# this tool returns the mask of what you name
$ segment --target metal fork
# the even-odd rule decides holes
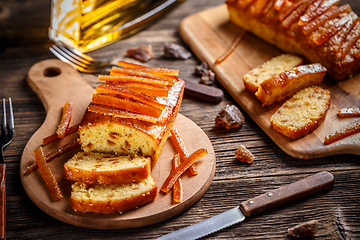
[[[0,186],[0,208],[1,206],[0,213],[0,238],[5,240],[5,221],[6,191],[6,166],[4,161],[3,150],[12,140],[14,132],[14,120],[12,104],[11,98],[8,99],[9,109],[9,124],[7,124],[7,119],[6,102],[4,97],[2,101],[3,116],[1,124],[0,146],[1,148],[0,161],[0,177],[1,181]]]
[[[118,65],[106,62],[104,62],[98,61],[89,56],[84,54],[61,43],[57,43],[52,46],[49,49],[56,57],[63,61],[68,63],[80,71],[86,73],[96,73],[100,72],[106,68]]]

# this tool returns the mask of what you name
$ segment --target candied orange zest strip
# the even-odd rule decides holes
[[[89,111],[106,115],[111,115],[122,118],[130,118],[152,123],[157,124],[157,123],[160,124],[161,123],[159,120],[159,119],[149,116],[141,114],[130,113],[122,110],[120,109],[114,109],[113,107],[109,107],[104,105],[90,104],[88,108]]]
[[[173,171],[171,172],[165,181],[162,187],[161,186],[161,191],[165,193],[168,193],[169,191],[173,186],[176,180],[193,164],[200,158],[206,155],[207,154],[207,150],[202,148],[200,148],[193,153],[184,161]]]
[[[166,75],[163,73],[159,74],[161,75],[157,75],[153,74],[156,72],[146,71],[144,71],[150,68],[121,68],[113,67],[110,71],[110,75],[127,75],[141,77],[146,78],[150,78],[158,80],[174,82],[177,81],[177,77],[173,75]],[[157,70],[152,70],[155,71]]]
[[[58,136],[58,138],[64,138],[66,134],[66,131],[70,123],[72,115],[73,103],[71,102],[66,102],[64,105],[63,110],[62,117],[56,133]]]
[[[134,92],[141,93],[139,94],[143,94],[154,97],[167,97],[168,95],[168,89],[159,89],[143,87],[137,87],[127,86],[123,86],[123,88],[125,88]]]
[[[344,16],[331,27],[329,28],[323,33],[315,39],[314,38],[314,42],[318,45],[321,45],[326,41],[332,36],[342,29],[347,22],[351,21],[351,15],[349,14],[345,16]]]
[[[291,25],[305,12],[308,7],[308,5],[312,2],[308,2],[301,5],[296,9],[294,10],[282,21],[281,26],[285,28],[290,28]]]
[[[145,104],[138,102],[134,102],[107,95],[97,94],[93,94],[92,101],[94,103],[122,108],[136,113],[147,115],[158,118],[161,115],[162,111],[161,109]]]
[[[283,5],[285,2],[285,0],[276,0],[274,4],[274,8],[277,10],[280,10]]]
[[[48,188],[52,198],[55,202],[63,198],[60,188],[55,178],[46,162],[42,149],[40,145],[34,152],[35,157],[37,164],[38,165],[42,176]]]
[[[222,62],[234,51],[241,41],[245,33],[245,31],[241,31],[243,32],[240,32],[231,45],[224,54],[215,60],[215,64],[218,64]]]
[[[190,154],[189,153],[185,146],[185,145],[182,139],[178,130],[176,129],[171,129],[170,132],[172,137],[173,143],[175,149],[180,155],[181,160],[184,161],[188,158]],[[190,165],[189,170],[192,176],[197,175],[198,173],[195,168],[194,166],[191,166]]]
[[[338,116],[343,118],[346,117],[359,117],[360,115],[360,108],[343,108],[338,111]]]
[[[281,7],[284,7],[281,10],[281,11],[278,16],[278,20],[281,21],[282,21],[294,10],[308,0],[300,0],[297,2],[292,2],[292,4],[286,5]]]
[[[101,84],[96,87],[96,92],[98,93],[102,93],[106,94],[113,93],[132,98],[146,104],[156,107],[160,109],[164,109],[166,106],[166,104],[164,104],[157,102],[155,98],[152,98],[143,94],[137,93],[128,89],[120,87],[110,84]]]
[[[173,186],[173,201],[177,203],[181,202],[182,200],[182,186],[180,176],[175,182]],[[174,155],[172,162],[172,170],[170,171],[174,171],[180,164],[180,154],[178,153]]]
[[[58,139],[58,135],[56,133],[54,134],[49,136],[43,139],[42,144],[43,146],[50,142],[56,140],[54,139]],[[66,129],[65,135],[67,135],[74,132],[78,130],[79,126],[79,124],[75,125],[71,127]]]
[[[69,150],[80,144],[78,142],[77,139],[73,141],[66,144],[62,146],[58,149],[46,155],[45,158],[46,162],[48,162],[59,156]],[[26,173],[29,174],[31,173],[38,168],[38,166],[37,162],[34,162],[33,164],[27,167]]]
[[[300,16],[298,23],[299,26],[302,26],[306,24],[311,21],[311,20],[317,16],[317,13],[321,14],[325,9],[319,9],[319,7],[323,1],[324,0],[315,0],[309,7],[306,11],[302,16]],[[329,5],[328,7],[330,7]]]
[[[144,83],[157,86],[164,86],[164,87],[173,85],[168,81],[158,80],[150,78],[139,77],[135,76],[123,75],[112,75],[110,72],[110,75],[99,75],[99,81],[116,82],[131,82]]]
[[[330,144],[334,142],[344,138],[352,135],[356,133],[360,132],[360,121],[358,121],[351,124],[350,124],[343,128],[332,133],[331,133],[325,137],[325,142],[326,144]]]
[[[172,76],[178,76],[179,74],[179,70],[177,69],[159,68],[136,68],[131,70],[138,72],[142,72],[156,75],[157,76],[167,75]]]
[[[316,18],[307,24],[303,26],[302,27],[302,32],[306,35],[308,35],[309,34],[327,21],[334,18],[342,13],[349,12],[351,11],[351,9],[350,5],[346,4],[343,5],[339,7],[335,6],[331,7],[328,11],[321,15]]]
[[[117,65],[124,67],[131,68],[145,68],[148,66],[138,65],[140,64],[131,63],[124,61],[119,60],[117,63]]]

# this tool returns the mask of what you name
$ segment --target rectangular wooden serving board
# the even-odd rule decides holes
[[[259,38],[248,32],[245,33],[240,43],[232,54],[220,64],[214,64],[215,60],[225,53],[235,39],[243,30],[231,22],[230,22],[226,5],[223,4],[189,16],[182,21],[179,27],[179,32],[183,39],[201,61],[206,61],[211,69],[215,72],[217,79],[222,85],[236,101],[279,147],[288,154],[296,158],[305,159],[317,158],[339,154],[353,154],[360,155],[360,132],[328,145],[324,144],[324,140],[325,136],[351,123],[359,120],[359,118],[339,118],[336,113],[340,108],[347,107],[359,107],[360,87],[360,74],[341,82],[335,82],[330,79],[325,78],[320,86],[331,91],[331,105],[325,120],[315,131],[304,137],[297,140],[293,140],[275,131],[271,126],[270,117],[282,104],[277,104],[267,107],[262,107],[260,101],[252,94],[245,89],[243,82],[243,77],[247,72],[273,57],[283,53],[276,47],[267,43]]]

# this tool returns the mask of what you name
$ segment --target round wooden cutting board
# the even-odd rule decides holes
[[[75,212],[70,205],[71,182],[63,178],[63,164],[81,149],[76,147],[50,162],[49,167],[55,176],[64,196],[62,200],[56,202],[52,201],[44,181],[38,169],[30,174],[25,174],[28,166],[35,162],[34,151],[41,143],[43,138],[53,134],[59,124],[64,103],[70,101],[74,103],[74,109],[71,126],[79,123],[85,110],[90,102],[92,95],[95,91],[81,76],[77,71],[69,65],[59,60],[52,59],[39,62],[30,68],[28,75],[28,83],[41,99],[47,112],[46,118],[43,124],[29,140],[22,154],[20,165],[20,176],[24,189],[30,198],[42,211],[59,220],[74,225],[91,228],[106,229],[118,229],[138,227],[144,226],[165,220],[182,212],[198,201],[208,189],[214,176],[216,161],[214,150],[212,145],[206,134],[194,122],[179,113],[173,128],[178,129],[183,140],[190,153],[199,148],[204,148],[208,150],[208,154],[195,163],[198,175],[191,177],[184,173],[182,177],[183,199],[181,203],[172,203],[172,193],[164,194],[159,191],[156,199],[152,202],[137,209],[119,214],[103,214]],[[170,172],[172,158],[175,152],[171,141],[167,141],[157,164],[151,171],[159,190]],[[73,133],[61,140],[57,140],[44,147],[44,153],[49,152],[77,138],[77,134]]]

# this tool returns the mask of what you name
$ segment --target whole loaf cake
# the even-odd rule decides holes
[[[359,18],[352,10],[348,4],[337,6],[340,0],[227,0],[227,4],[231,21],[242,28],[253,33],[273,45],[288,53],[297,54],[302,55],[307,61],[315,63],[321,63],[328,71],[329,76],[339,81],[350,77],[359,71],[360,63],[360,25]]]

